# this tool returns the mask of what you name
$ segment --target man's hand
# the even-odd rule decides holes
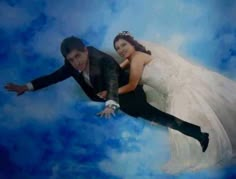
[[[98,93],[97,92],[97,96],[98,96],[103,99],[106,99],[107,95],[107,91],[102,91]]]
[[[115,110],[110,107],[104,107],[106,108],[102,111],[96,114],[98,115],[98,116],[107,118],[108,120],[111,116],[115,116]]]
[[[26,85],[19,85],[11,83],[9,83],[5,85],[5,89],[9,90],[7,91],[12,91],[17,93],[17,96],[21,95],[25,92],[29,90],[28,89]]]

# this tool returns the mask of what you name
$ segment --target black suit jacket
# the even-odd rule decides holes
[[[33,80],[30,82],[33,84],[34,90],[37,90],[48,86],[64,80],[70,77],[72,77],[76,80],[87,95],[91,100],[96,101],[105,101],[96,95],[99,91],[107,90],[108,92],[107,100],[113,100],[119,102],[118,94],[118,90],[119,86],[125,85],[128,81],[128,74],[120,68],[119,64],[112,57],[107,54],[100,51],[93,47],[87,47],[88,51],[89,59],[89,69],[90,81],[93,87],[89,86],[85,81],[83,75],[73,68],[71,64],[66,60],[65,61],[64,65],[52,73],[48,75],[43,76]]]

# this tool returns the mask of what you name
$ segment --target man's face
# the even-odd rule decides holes
[[[88,51],[86,47],[85,50],[82,52],[78,50],[75,49],[71,51],[71,52],[67,54],[66,58],[69,62],[75,69],[80,71],[80,72],[84,71],[87,65],[88,61]]]

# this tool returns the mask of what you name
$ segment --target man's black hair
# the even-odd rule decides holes
[[[74,36],[70,36],[72,37],[68,37],[63,40],[61,44],[61,53],[65,58],[72,50],[76,50],[75,49],[80,51],[83,52],[84,52],[85,45],[84,44],[81,39]]]

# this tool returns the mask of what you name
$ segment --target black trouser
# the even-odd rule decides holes
[[[167,113],[163,112],[152,106],[146,101],[146,95],[141,86],[138,86],[135,91],[121,95],[119,95],[119,101],[121,110],[126,113],[134,117],[141,117],[147,120],[156,122],[157,123],[162,125],[176,130],[184,134],[194,138],[200,141],[202,136],[201,130],[199,126],[186,122],[178,118]]]

